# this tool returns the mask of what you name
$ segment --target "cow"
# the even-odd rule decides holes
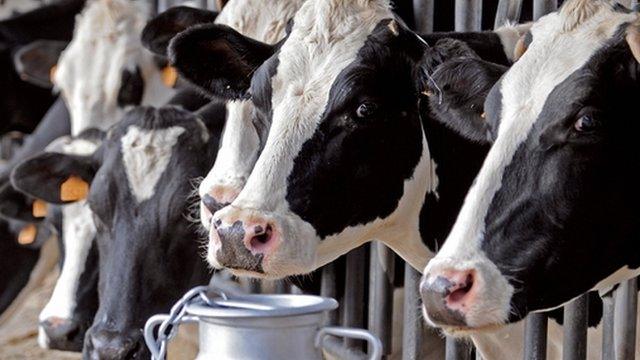
[[[174,89],[162,83],[162,61],[158,61],[140,45],[140,34],[147,17],[146,9],[135,3],[122,0],[99,0],[89,2],[78,17],[72,41],[60,55],[61,47],[55,43],[42,41],[28,46],[18,54],[23,61],[22,71],[29,80],[47,86],[54,86],[60,93],[70,112],[70,133],[76,137],[90,127],[105,129],[122,117],[125,110],[139,104],[162,105],[175,94]],[[89,280],[81,281],[86,275],[95,280],[98,269],[94,260],[98,251],[92,249],[95,232],[90,209],[82,201],[62,206],[64,227],[63,232],[67,261],[56,287],[56,291],[40,316],[39,342],[41,346],[77,350],[81,349],[86,325],[92,321],[96,307],[92,301],[86,301],[87,306],[79,306],[83,301],[80,297],[91,297],[97,286]],[[96,143],[87,147],[80,146],[77,150],[90,151],[96,147]],[[89,263],[92,268],[84,268]],[[50,71],[54,64],[55,71]]]
[[[441,250],[426,266],[421,285],[425,319],[447,331],[463,330],[476,334],[480,330],[518,321],[531,312],[559,307],[588,290],[606,291],[615,283],[639,275],[640,254],[635,243],[638,216],[636,182],[632,169],[640,161],[633,146],[635,122],[627,120],[639,88],[637,79],[640,56],[639,14],[609,1],[570,0],[559,11],[549,14],[535,23],[525,38],[527,49],[519,60],[494,83],[484,102],[485,120],[472,122],[467,119],[449,119],[447,124],[462,134],[492,146],[451,230]]]
[[[289,0],[271,1],[269,6],[263,6],[261,1],[251,0],[235,0],[227,3],[218,17],[215,12],[184,7],[176,7],[166,11],[147,24],[143,33],[143,42],[146,47],[158,54],[166,56],[168,43],[178,33],[196,25],[215,23],[229,26],[245,36],[271,44],[276,43],[284,37],[287,23],[303,3],[303,0]],[[203,226],[208,227],[212,213],[223,205],[231,202],[242,188],[256,160],[268,129],[268,124],[262,123],[253,116],[253,106],[248,99],[239,99],[227,103],[227,119],[217,159],[213,167],[201,183],[199,189],[199,195],[203,200],[200,204],[200,215]],[[214,97],[212,93],[206,89],[198,88],[209,96]]]
[[[365,4],[347,4],[340,1],[321,1],[310,4],[306,2],[295,16],[288,37],[277,45],[272,46],[249,39],[226,27],[218,25],[200,25],[182,32],[171,41],[169,48],[170,61],[184,77],[213,94],[231,99],[241,99],[250,97],[255,108],[255,116],[271,126],[262,152],[240,196],[221,212],[211,228],[212,244],[208,258],[212,264],[233,267],[240,273],[245,272],[255,276],[277,277],[308,272],[340,255],[345,251],[371,238],[370,234],[365,237],[354,236],[356,232],[370,232],[385,221],[375,221],[376,217],[386,218],[385,213],[393,212],[402,194],[409,194],[409,188],[418,195],[413,198],[424,198],[427,189],[436,185],[433,178],[433,163],[425,159],[422,152],[429,152],[421,138],[422,128],[417,107],[419,90],[427,80],[421,73],[422,59],[428,48],[424,41],[395,20],[387,2],[372,2]],[[307,166],[321,166],[322,160],[306,158],[311,148],[305,149],[305,154],[298,154],[301,144],[313,135],[315,126],[308,125],[318,121],[327,102],[334,107],[334,101],[346,101],[347,89],[356,92],[368,87],[372,93],[366,95],[380,101],[386,100],[374,91],[376,83],[360,85],[366,78],[356,71],[366,61],[376,64],[378,59],[367,53],[376,43],[384,43],[380,50],[385,50],[384,62],[376,70],[386,69],[383,65],[391,66],[391,62],[398,62],[403,66],[394,71],[394,76],[407,75],[401,85],[406,87],[409,95],[406,101],[394,98],[386,101],[392,104],[398,102],[407,107],[406,116],[414,119],[403,124],[405,132],[416,138],[412,143],[404,138],[402,144],[388,142],[386,138],[375,144],[358,144],[372,147],[382,160],[382,150],[373,148],[383,142],[390,147],[388,153],[393,155],[394,146],[406,153],[406,163],[366,165],[373,168],[361,170],[362,175],[345,168],[332,170],[333,175],[317,175],[315,169],[302,169]],[[270,260],[274,267],[273,271],[263,266],[260,253],[255,256],[246,250],[238,252],[236,259],[225,255],[226,251],[221,251],[222,264],[216,260],[219,233],[234,224],[238,233],[246,232],[247,245],[263,248],[262,243],[270,243],[277,238],[275,242],[284,244],[274,259]],[[299,89],[304,85],[315,86],[314,95],[323,96],[313,101],[305,97],[288,99],[292,112],[298,104],[302,111],[316,120],[298,121],[302,127],[276,141],[279,135],[271,135],[275,128],[282,127],[281,132],[294,121],[277,120],[270,102],[283,100],[278,96],[290,96],[289,92],[277,95],[273,93],[272,82],[285,91],[293,91],[300,96],[305,94]],[[469,43],[481,53],[497,61],[508,63],[510,54],[504,52],[500,34],[489,32],[478,34],[467,34]],[[420,255],[426,252],[415,226],[414,237],[400,242],[392,240],[393,236],[387,231],[388,242],[415,265],[425,261]],[[340,186],[340,195],[355,196],[334,211],[340,212],[332,220],[326,209],[331,208],[326,202],[337,200],[338,187],[333,186],[332,177],[336,182],[354,178],[354,175],[366,176],[368,181],[360,183],[362,187],[356,192]],[[225,211],[241,211],[242,197],[246,197],[247,206],[254,209],[252,221],[263,221],[262,206],[272,208],[263,217],[270,217],[268,223],[245,227],[241,221],[222,219],[226,217]],[[300,168],[293,172],[285,166],[282,171],[268,170],[268,166],[276,166],[271,162],[278,162],[284,157],[290,157],[285,162],[291,165],[297,156]],[[272,75],[281,67],[285,68],[290,63],[297,66],[291,70],[302,72],[294,75],[302,77],[291,85],[279,76],[289,76],[288,72],[280,71],[277,76]],[[357,106],[352,118],[366,117],[374,112],[370,107],[378,107],[367,102],[361,107]],[[328,50],[313,56],[313,63],[306,52],[302,51],[297,54],[295,50],[308,40],[313,44],[308,51]],[[377,185],[381,189],[384,181],[385,193],[393,193],[378,203],[372,200],[368,194],[382,191],[374,191]],[[318,197],[310,198],[304,187],[311,186],[311,177],[315,177],[318,187]],[[198,66],[194,55],[212,49],[205,53],[210,60],[206,65]],[[512,48],[519,35],[514,28],[505,37]],[[341,62],[342,66],[331,66],[332,72],[326,74],[327,68],[315,69],[312,65],[327,65],[335,61]],[[386,166],[392,166],[384,178],[373,176],[372,172],[379,171]],[[332,154],[332,163],[338,161],[340,156],[349,157],[353,150]],[[413,207],[417,217],[423,204],[405,204],[411,201],[406,200],[400,205]],[[368,122],[358,123],[369,137],[374,136]],[[275,141],[277,146],[292,146],[288,151],[274,149],[269,146],[270,141]],[[364,27],[355,26],[355,21],[367,16],[371,17]],[[391,82],[388,78],[378,75],[385,71],[377,71],[370,79]],[[343,82],[348,80],[355,83],[356,89],[346,88],[340,92],[339,86],[347,86]],[[362,159],[348,159],[352,161],[367,159],[367,151],[360,150],[352,156],[362,156]],[[325,147],[315,143],[316,153],[324,156]],[[303,36],[303,27],[313,28],[312,36]],[[335,114],[327,114],[327,123],[338,121]],[[312,19],[310,14],[314,12],[324,15],[320,19]],[[397,59],[390,55],[392,46],[399,55]],[[248,269],[232,262],[243,262],[250,265]],[[412,176],[414,171],[421,171],[425,177]],[[285,209],[289,206],[298,208],[294,214]],[[314,231],[310,223],[301,219],[318,222]],[[440,37],[463,36],[448,32]],[[336,81],[337,73],[351,65]],[[403,190],[405,179],[409,179],[408,189]],[[365,44],[367,36],[378,38]],[[405,104],[409,98],[415,99],[415,104]],[[329,92],[334,81],[336,94]],[[346,229],[361,223],[360,229]],[[399,178],[392,182],[390,174],[394,174]],[[412,232],[402,231],[404,239]],[[271,176],[277,176],[280,182],[275,183]],[[333,74],[332,81],[327,80],[327,74]],[[271,213],[278,207],[283,213]],[[260,234],[248,236],[257,230],[261,230]],[[329,193],[321,194],[320,188],[324,188]],[[335,170],[346,173],[336,176]],[[367,62],[369,72],[374,68]],[[321,105],[316,103],[320,99],[325,99]],[[296,133],[305,129],[305,135]],[[284,253],[291,253],[292,258],[287,257]],[[430,40],[435,41],[438,37],[434,35]],[[330,41],[330,46],[320,40]],[[345,130],[352,130],[348,123]],[[302,176],[296,180],[290,176]],[[299,240],[288,239],[292,235]],[[290,141],[301,143],[295,146]],[[347,147],[355,144],[340,144]],[[246,188],[251,184],[257,188]],[[263,250],[274,244],[267,244]],[[321,181],[329,181],[328,186]],[[372,207],[374,202],[379,208]],[[353,33],[347,35],[347,29]],[[346,177],[347,171],[352,176]],[[387,123],[380,122],[381,127]],[[370,58],[360,58],[366,55]]]
[[[12,174],[12,183],[19,189],[35,197],[54,203],[60,203],[60,184],[72,175],[79,177],[90,184],[87,201],[94,215],[100,261],[99,280],[99,307],[92,326],[85,337],[84,353],[90,358],[118,359],[145,356],[147,349],[143,346],[141,329],[149,315],[167,310],[190,287],[208,282],[210,273],[199,252],[198,228],[191,223],[187,216],[191,203],[194,179],[205,174],[211,164],[210,156],[192,156],[202,152],[215,154],[224,119],[224,106],[213,103],[195,114],[176,107],[137,107],[126,114],[124,119],[109,130],[103,143],[93,155],[79,156],[55,153],[44,153],[28,160],[17,167]]]
[[[22,81],[23,74],[18,71],[13,65],[12,58],[20,47],[38,39],[45,39],[64,42],[71,40],[76,14],[81,10],[84,4],[84,0],[62,0],[11,18],[0,21],[0,64],[3,70],[0,74],[0,81],[3,85],[0,95],[0,112],[3,117],[0,127],[0,135],[12,131],[20,131],[26,133],[32,132],[55,99],[50,89],[37,85],[33,85]],[[21,4],[29,2],[13,1]]]
[[[0,215],[3,219],[3,233],[7,240],[3,240],[2,258],[17,262],[8,262],[7,266],[13,264],[21,267],[8,268],[2,273],[15,275],[11,281],[13,285],[2,285],[2,300],[0,304],[0,312],[9,305],[26,283],[37,258],[40,245],[53,234],[57,232],[56,222],[43,222],[41,218],[32,216],[32,202],[13,190],[9,183],[9,174],[12,168],[21,160],[40,151],[53,139],[68,132],[69,128],[68,114],[61,99],[57,100],[47,113],[32,135],[27,137],[22,146],[15,150],[13,156],[4,164],[0,168]],[[18,242],[29,243],[27,247],[18,246]],[[20,242],[21,232],[23,236]]]

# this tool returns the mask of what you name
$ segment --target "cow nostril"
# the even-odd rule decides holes
[[[261,226],[256,226],[254,229],[254,235],[251,240],[250,243],[252,250],[257,251],[262,251],[272,238],[273,230],[271,225],[267,225],[265,229]]]
[[[201,200],[204,205],[208,211],[212,214],[216,213],[219,210],[229,204],[227,203],[219,202],[210,195],[206,194],[202,196]]]
[[[469,273],[466,278],[464,283],[460,285],[461,286],[454,290],[447,296],[448,302],[453,303],[460,302],[466,295],[470,291],[473,286],[473,276]]]

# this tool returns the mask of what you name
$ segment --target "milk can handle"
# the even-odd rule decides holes
[[[154,331],[155,327],[162,324],[170,318],[170,315],[166,314],[158,314],[149,318],[146,323],[144,329],[144,340],[152,355],[152,359],[157,360],[164,360],[166,353],[166,344],[162,344],[160,340],[156,338]],[[194,323],[198,322],[198,318],[194,316],[183,316],[172,324],[175,326],[187,323]]]
[[[367,330],[345,327],[324,327],[317,333],[315,341],[316,347],[320,347],[323,339],[325,336],[330,335],[349,338],[365,340],[371,345],[372,352],[368,360],[380,360],[382,355],[382,343],[379,338]]]

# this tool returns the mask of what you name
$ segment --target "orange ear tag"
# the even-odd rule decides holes
[[[30,224],[23,227],[18,236],[18,243],[22,245],[27,245],[32,243],[35,241],[37,233],[37,229],[35,225],[34,224]]]
[[[42,218],[46,216],[48,207],[47,203],[39,199],[37,199],[33,202],[32,209],[32,215],[37,218]]]
[[[173,88],[175,85],[177,81],[178,75],[177,71],[174,67],[170,66],[167,66],[162,69],[161,76],[163,84],[168,87]]]
[[[50,70],[49,74],[50,80],[53,84],[55,76],[57,69],[57,65],[53,65]]]
[[[60,199],[63,201],[76,201],[84,199],[87,197],[89,190],[89,184],[85,181],[79,177],[72,175],[65,181],[61,184],[60,189]]]

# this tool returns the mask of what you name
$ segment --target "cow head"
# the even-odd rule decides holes
[[[640,267],[640,258],[634,240],[638,235],[638,202],[640,196],[634,171],[640,162],[635,144],[635,130],[638,126],[630,116],[634,113],[633,104],[640,88],[638,55],[638,15],[606,1],[573,0],[564,4],[560,11],[545,16],[533,25],[527,50],[493,87],[484,102],[485,121],[451,126],[466,129],[467,136],[494,143],[441,250],[425,269],[421,288],[427,321],[448,330],[476,330],[522,319],[529,312],[559,306],[591,288],[601,289],[625,278],[617,277],[603,281],[616,271]]]
[[[264,118],[255,116],[252,102],[246,99],[239,99],[228,102],[227,121],[216,160],[212,169],[199,186],[199,195],[203,200],[200,204],[201,223],[208,228],[211,221],[211,214],[233,201],[243,187],[257,159],[266,139],[269,125],[264,123]],[[177,7],[171,8],[159,15],[148,23],[143,32],[142,38],[145,46],[157,54],[165,56],[170,40],[179,33],[199,24],[215,23],[229,26],[245,36],[270,44],[276,43],[284,37],[287,22],[291,19],[304,0],[270,1],[267,7],[264,2],[257,2],[253,0],[236,0],[228,3],[218,15],[214,12],[186,7]],[[209,96],[217,96],[207,87],[195,86]]]
[[[140,36],[146,21],[146,14],[137,2],[121,0],[98,0],[89,2],[77,20],[73,39],[60,57],[52,73],[53,84],[59,89],[71,113],[72,134],[76,135],[85,128],[92,127],[106,129],[122,117],[126,108],[140,104],[157,105],[163,104],[172,96],[173,90],[163,84],[161,68],[150,53],[142,47]]]
[[[60,218],[46,219],[42,222],[45,224],[62,222],[60,234],[61,269],[51,297],[39,315],[39,327],[38,340],[40,347],[71,351],[81,351],[85,333],[90,326],[98,306],[97,291],[98,272],[97,249],[94,242],[96,234],[91,211],[85,201],[62,205],[48,205],[52,210],[56,210],[66,219],[63,223]],[[76,156],[84,157],[92,155],[100,145],[104,132],[94,129],[87,129],[74,138],[66,136],[54,140],[46,149],[46,154]],[[21,177],[14,177],[13,181],[16,188],[33,195],[41,184],[27,181]],[[37,215],[42,200],[37,200],[21,195],[28,200],[23,213],[32,212]],[[48,202],[60,203],[60,199],[45,198]]]
[[[418,265],[427,255],[417,229],[417,220],[431,174],[431,165],[418,111],[418,95],[424,88],[422,57],[428,47],[416,36],[395,19],[387,1],[314,1],[304,3],[294,18],[286,39],[276,45],[269,45],[244,36],[226,26],[200,25],[183,32],[173,39],[169,47],[170,60],[184,77],[214,94],[231,100],[252,99],[256,121],[271,125],[261,153],[243,189],[231,204],[214,214],[210,227],[209,261],[213,266],[230,268],[239,274],[267,277],[278,277],[309,272],[372,238],[381,239]],[[203,55],[211,61],[198,61]]]
[[[59,202],[62,195],[61,185],[72,176],[89,184],[87,201],[93,214],[100,260],[99,283],[99,307],[92,326],[85,339],[84,351],[90,357],[117,359],[145,356],[146,349],[143,344],[141,328],[148,317],[155,313],[166,312],[185,290],[193,286],[206,283],[208,276],[205,262],[200,260],[197,228],[188,220],[189,200],[193,192],[193,179],[203,175],[211,164],[207,157],[192,155],[197,153],[212,154],[217,146],[217,136],[210,134],[201,120],[191,113],[175,108],[161,108],[139,107],[126,114],[123,120],[110,129],[100,148],[92,155],[86,156],[46,153],[26,161],[16,168],[12,174],[15,184],[24,190],[31,184],[29,192],[36,197]]]

